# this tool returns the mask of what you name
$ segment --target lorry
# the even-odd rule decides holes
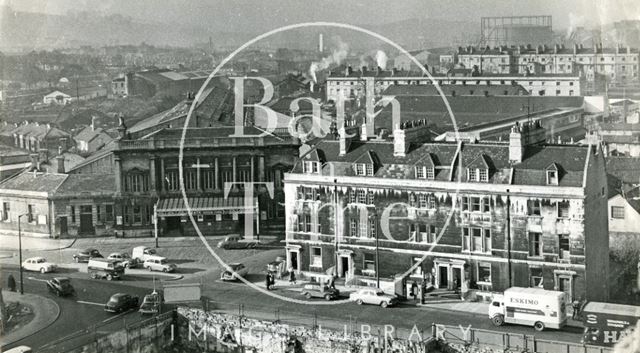
[[[106,278],[107,280],[120,279],[124,273],[124,268],[121,262],[117,260],[100,258],[94,258],[90,259],[87,267],[87,271],[90,277],[94,279],[99,279]]]
[[[626,330],[632,330],[640,318],[640,306],[627,305],[597,302],[588,302],[584,307],[581,312],[584,328],[583,339],[583,343],[586,344],[610,347],[614,345],[629,331]]]
[[[562,328],[567,323],[565,296],[565,292],[546,290],[539,288],[533,288],[513,287],[505,290],[503,294],[494,296],[488,311],[490,319],[495,326],[500,326],[507,323],[533,326],[535,330],[541,331],[548,327],[556,329]]]

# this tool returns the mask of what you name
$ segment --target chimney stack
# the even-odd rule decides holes
[[[576,55],[577,55],[578,51],[578,44],[574,44],[573,49],[573,54]]]
[[[523,134],[520,126],[517,122],[512,128],[509,137],[509,161],[512,163],[518,163],[522,162],[524,151],[524,147]]]
[[[38,155],[37,153],[32,153],[28,156],[30,157],[31,168],[30,166],[30,171],[37,170],[39,170],[39,166]]]
[[[96,120],[95,116],[92,115],[91,120],[91,127],[92,131],[95,131],[95,120]]]
[[[344,126],[338,130],[339,140],[339,156],[345,156],[347,152],[348,149],[346,133]]]
[[[393,131],[394,155],[396,157],[406,157],[407,148],[406,150],[407,145],[406,140],[405,131],[401,129],[398,125]]]
[[[363,123],[361,127],[360,140],[363,141],[367,141],[368,139],[368,134],[367,123]]]
[[[319,37],[318,48],[320,53],[322,53],[324,52],[323,39],[323,34],[321,33],[320,32]]]
[[[62,174],[66,173],[65,172],[65,157],[61,154],[57,156],[56,155],[57,167],[57,173]]]

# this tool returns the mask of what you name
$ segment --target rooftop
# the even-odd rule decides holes
[[[67,178],[66,174],[34,172],[23,172],[0,183],[0,190],[19,191],[54,193]]]

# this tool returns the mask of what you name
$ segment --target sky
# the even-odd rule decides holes
[[[190,23],[214,30],[249,32],[274,28],[287,24],[309,21],[333,21],[353,24],[368,25],[392,22],[413,18],[454,19],[479,23],[479,17],[487,16],[553,15],[554,29],[561,30],[571,26],[585,25],[590,26],[626,19],[640,20],[640,1],[634,0],[430,0],[181,0],[0,0],[0,4],[11,6],[14,10],[55,14],[63,14],[69,11],[88,11],[129,16],[146,22]]]

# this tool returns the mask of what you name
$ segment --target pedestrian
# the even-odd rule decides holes
[[[275,275],[272,273],[270,273],[270,279],[271,289],[275,289]]]
[[[573,320],[577,320],[580,316],[581,300],[574,300],[572,303],[573,312],[572,314],[572,318]]]
[[[8,277],[8,287],[10,291],[15,292],[16,290],[16,282],[14,276],[10,274]]]
[[[266,286],[267,290],[271,290],[271,273],[269,272],[267,272],[265,282],[266,280]]]
[[[418,288],[417,283],[414,281],[413,280],[410,291],[410,295],[413,297],[414,301],[418,299],[417,298],[418,292],[417,294]]]
[[[455,294],[459,294],[460,281],[458,277],[456,276],[454,280],[454,290]]]
[[[296,284],[296,278],[295,273],[292,267],[289,272],[289,283],[292,284]]]
[[[333,274],[332,274],[329,280],[329,288],[334,289],[336,288],[335,285],[336,276]]]

